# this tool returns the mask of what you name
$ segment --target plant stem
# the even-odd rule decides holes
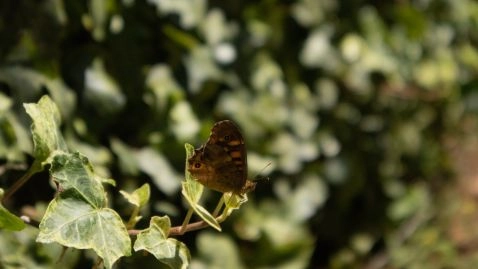
[[[191,208],[190,207],[183,222],[182,226],[180,228],[179,232],[180,234],[184,234],[185,233],[190,220],[194,212],[195,211]]]
[[[216,207],[213,212],[212,216],[215,217],[219,214],[219,212],[222,207],[224,203],[224,194],[219,201]]]
[[[42,168],[41,163],[40,163],[35,160],[31,167],[30,167],[26,173],[9,188],[6,192],[2,200],[2,203],[6,201],[19,189],[36,173],[42,170]]]

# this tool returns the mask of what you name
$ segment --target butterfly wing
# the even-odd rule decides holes
[[[215,123],[213,127],[209,138],[205,145],[195,151],[195,153],[188,161],[188,168],[193,177],[201,183],[211,189],[222,192],[227,192],[242,193],[247,179],[247,161],[246,150],[244,140],[239,129],[232,121],[226,120]]]

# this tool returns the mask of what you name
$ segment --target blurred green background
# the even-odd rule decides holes
[[[29,120],[22,106],[23,102],[35,102],[44,94],[50,95],[60,108],[64,122],[62,131],[72,149],[82,152],[93,162],[97,171],[116,180],[118,187],[109,189],[111,206],[127,219],[131,209],[118,193],[119,189],[131,191],[145,183],[152,185],[152,199],[138,228],[146,228],[150,216],[168,214],[175,226],[180,224],[187,210],[179,192],[185,163],[184,142],[199,146],[206,141],[213,122],[231,118],[241,127],[248,149],[249,175],[268,175],[249,196],[249,202],[224,223],[222,234],[209,228],[177,237],[191,249],[193,268],[472,268],[478,264],[478,203],[478,17],[478,2],[471,0],[366,1],[304,0],[300,1],[112,0],[69,1],[57,0],[1,0],[0,8],[0,187],[6,189],[23,174],[31,163],[32,142],[29,136]],[[71,250],[59,261],[62,248],[35,244],[36,229],[31,228],[17,233],[0,231],[0,261],[4,268],[90,268],[94,262],[92,253]],[[39,218],[55,192],[45,173],[30,180],[5,206],[19,215],[28,210]],[[122,258],[116,268],[163,268],[154,258],[137,253],[132,257]],[[219,196],[211,191],[203,202],[212,209]]]

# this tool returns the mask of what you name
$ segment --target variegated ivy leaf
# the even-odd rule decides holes
[[[189,251],[185,244],[173,238],[167,238],[171,224],[170,223],[170,219],[166,216],[162,217],[154,216],[150,222],[150,227],[140,232],[134,245],[134,251],[145,250],[152,254],[161,262],[166,264],[172,268],[187,268],[191,259]]]

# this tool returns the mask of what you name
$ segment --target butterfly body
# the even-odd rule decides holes
[[[231,120],[225,120],[216,123],[211,130],[211,134],[207,142],[201,147],[195,150],[193,156],[188,159],[188,170],[191,174],[193,178],[208,188],[221,192],[232,192],[239,195],[246,193],[254,189],[256,183],[247,179],[247,154],[244,140],[238,127]]]

